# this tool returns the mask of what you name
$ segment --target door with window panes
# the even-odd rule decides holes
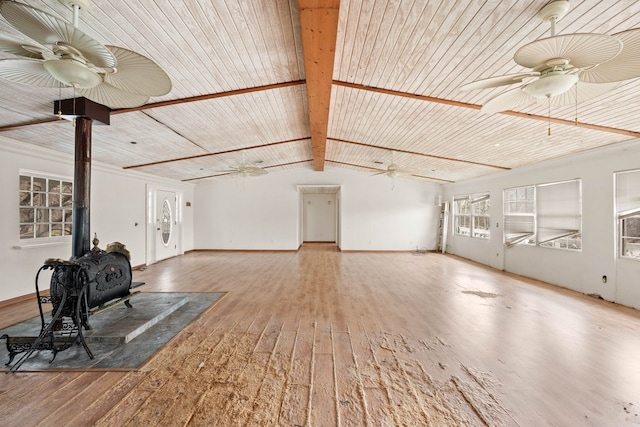
[[[176,217],[176,192],[160,191],[156,191],[156,234],[155,238],[156,256],[157,261],[178,255],[177,254]]]

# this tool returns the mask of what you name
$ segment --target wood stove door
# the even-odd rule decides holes
[[[172,192],[158,190],[156,193],[156,233],[155,237],[156,259],[158,261],[177,255],[177,226],[176,215],[177,211],[176,200],[177,200],[176,193]]]

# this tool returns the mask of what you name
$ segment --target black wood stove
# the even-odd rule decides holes
[[[34,351],[48,350],[53,352],[53,361],[58,352],[68,349],[74,344],[82,345],[89,357],[93,360],[93,355],[85,340],[82,329],[91,330],[89,319],[91,315],[122,302],[131,308],[129,301],[132,295],[132,275],[128,250],[118,242],[108,245],[105,251],[99,248],[97,237],[93,238],[93,248],[90,248],[90,231],[89,214],[91,171],[91,116],[98,116],[99,120],[108,124],[109,114],[108,108],[82,98],[73,103],[73,113],[79,115],[75,119],[75,153],[72,236],[72,256],[69,260],[47,259],[37,273],[35,281],[36,293],[42,325],[38,336],[28,337],[12,337],[4,335],[10,359],[6,365],[15,372]],[[50,285],[50,295],[41,295],[38,282],[40,273],[45,270],[52,270]],[[52,304],[51,319],[44,315],[43,304]],[[56,111],[65,109],[65,101],[69,105],[74,100],[65,100],[55,106]],[[12,366],[13,358],[24,352]]]
[[[131,309],[129,300],[136,292],[131,293],[132,275],[128,254],[121,244],[109,245],[107,251],[98,248],[98,241],[95,237],[93,249],[80,257],[68,259],[47,259],[36,275],[36,293],[41,319],[41,329],[38,336],[22,337],[3,336],[6,340],[10,359],[6,365],[10,366],[17,354],[24,353],[10,370],[16,370],[36,350],[48,350],[53,352],[53,361],[58,352],[68,349],[75,343],[83,346],[90,359],[93,355],[84,338],[83,329],[90,330],[89,319],[91,315],[123,302]],[[49,295],[41,295],[39,288],[40,273],[45,270],[52,270]],[[47,319],[43,309],[43,304],[52,304],[51,318]]]

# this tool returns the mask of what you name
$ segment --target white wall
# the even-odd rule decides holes
[[[433,204],[435,196],[441,194],[441,185],[427,182],[398,178],[394,182],[385,176],[372,177],[365,174],[328,167],[322,172],[315,172],[309,169],[298,169],[274,173],[264,176],[233,179],[200,184],[195,188],[194,246],[198,249],[252,249],[297,250],[300,240],[300,196],[296,185],[340,185],[340,245],[342,250],[397,250],[434,249],[437,223],[438,207]]]
[[[34,292],[34,276],[46,258],[68,259],[71,255],[71,240],[51,245],[33,246],[20,246],[18,227],[19,220],[17,204],[18,177],[20,168],[53,175],[73,177],[73,157],[35,146],[27,146],[0,135],[0,194],[5,202],[0,207],[0,271],[4,272],[0,286],[0,301]],[[168,188],[183,192],[185,201],[193,201],[193,185],[174,181],[158,179],[150,175],[125,170],[93,161],[92,167],[91,206],[91,233],[97,232],[101,249],[114,240],[125,244],[131,253],[133,266],[146,264],[145,255],[145,243],[146,185],[150,183],[159,188]],[[185,250],[193,250],[193,211],[185,206],[183,225],[183,246]],[[42,289],[48,289],[48,278],[44,276],[40,283]]]
[[[303,234],[304,232],[303,240],[311,242],[336,242],[336,222],[337,217],[336,206],[336,193],[305,193],[303,196]]]
[[[447,252],[514,273],[537,279],[588,294],[599,294],[605,299],[636,308],[640,307],[640,261],[616,259],[616,221],[614,209],[614,172],[640,168],[640,140],[634,140],[627,143],[614,145],[497,174],[474,180],[444,185],[445,196],[451,201],[454,195],[489,191],[491,198],[491,237],[489,241],[453,235],[450,227]],[[582,178],[582,252],[577,252],[520,245],[507,249],[503,245],[502,192],[504,188],[568,180]],[[603,275],[607,276],[607,283],[602,282]]]

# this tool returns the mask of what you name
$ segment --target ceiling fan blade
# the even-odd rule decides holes
[[[107,48],[71,24],[57,18],[45,12],[22,3],[10,1],[1,1],[0,6],[0,12],[9,23],[25,35],[45,46],[52,46],[59,42],[67,43],[82,53],[85,59],[100,68],[109,68],[117,66],[115,58]]]
[[[114,46],[106,46],[114,55],[117,60],[117,71],[114,73],[107,73],[104,78],[105,82],[128,92],[142,95],[155,96],[159,96],[167,94],[172,88],[171,80],[162,68],[149,58],[130,50]]]
[[[540,72],[532,72],[513,74],[491,77],[468,83],[460,87],[461,90],[470,90],[491,88],[513,84],[522,82],[525,78],[539,76]]]
[[[11,81],[22,84],[42,87],[59,88],[62,84],[49,73],[44,67],[42,61],[31,59],[5,59],[0,62],[0,77],[4,78]]]
[[[117,88],[105,82],[88,89],[77,89],[77,92],[83,96],[93,101],[113,109],[120,108],[133,108],[144,104],[148,101],[149,97],[145,95],[134,94]]]
[[[37,59],[41,59],[43,58],[42,54],[37,51],[44,50],[44,48],[29,45],[33,42],[25,42],[5,34],[0,33],[0,50],[14,55]],[[32,49],[25,49],[24,45]]]
[[[622,51],[616,57],[609,61],[592,68],[583,71],[580,75],[580,80],[591,83],[599,83],[618,82],[629,79],[640,77],[640,29],[633,29],[612,35],[623,43]]]
[[[512,109],[520,105],[532,102],[536,100],[536,98],[523,91],[522,86],[514,89],[504,92],[484,103],[481,109],[482,112],[491,114]]]
[[[546,98],[538,98],[539,102],[548,105],[549,102],[551,107],[558,107],[574,105],[576,104],[576,90],[578,97],[577,102],[580,103],[596,97],[615,89],[618,83],[593,83],[579,82],[567,91],[559,95],[551,97],[549,101]]]
[[[537,40],[518,49],[514,56],[514,61],[523,67],[534,68],[554,59],[567,59],[572,66],[579,68],[591,67],[609,61],[619,54],[622,48],[622,43],[618,38],[603,34],[576,33],[551,37]]]
[[[253,176],[259,176],[268,174],[268,171],[264,169],[257,167],[256,167],[249,166],[245,168],[246,173]]]

